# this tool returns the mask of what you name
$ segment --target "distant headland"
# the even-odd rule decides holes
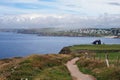
[[[84,36],[93,37],[100,37],[115,38],[120,38],[120,28],[81,28],[73,29],[59,28],[43,28],[35,29],[37,28],[33,29],[35,28],[31,29],[0,29],[0,31],[5,32],[12,32],[26,34],[35,34],[39,36],[61,36],[76,37],[86,37]]]

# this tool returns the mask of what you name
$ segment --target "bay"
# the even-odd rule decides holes
[[[99,39],[103,42],[101,43],[110,44],[120,44],[120,39],[107,38],[99,37],[61,37],[41,36],[26,34],[21,34],[5,32],[0,32],[0,58],[4,58],[17,57],[21,56],[21,57],[33,54],[44,54],[57,53],[55,54],[59,53],[59,52],[63,47],[68,46],[76,45],[81,44],[91,44],[94,40]]]

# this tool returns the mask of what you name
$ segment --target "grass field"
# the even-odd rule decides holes
[[[111,60],[117,60],[119,56],[120,59],[120,52],[111,52],[107,53],[108,55],[108,59]],[[105,58],[106,53],[97,53],[96,56],[98,58],[104,60]]]
[[[72,51],[81,50],[89,50],[99,52],[120,52],[120,45],[114,45],[116,44],[112,45],[75,45],[70,47],[70,48]]]
[[[116,60],[119,56],[120,58],[120,45],[75,45],[69,48],[74,52],[75,51],[86,50],[91,51],[96,53],[95,57],[101,59],[105,60],[103,59],[105,59],[105,55],[108,54],[109,61],[110,60]]]
[[[76,52],[77,53],[79,51],[88,51],[89,55],[92,55],[92,53],[95,53],[94,56],[87,58],[81,57],[81,58],[77,63],[78,66],[81,72],[82,71],[84,73],[93,75],[94,76],[98,79],[96,80],[120,80],[120,45],[73,45],[75,46],[71,46],[70,49],[72,52]],[[108,54],[108,58],[110,66],[109,69],[107,66],[105,60],[106,59],[105,55]],[[95,59],[92,58],[95,57]],[[84,54],[83,56],[85,56]]]
[[[86,74],[90,74],[97,78],[97,80],[120,80],[120,66],[111,66],[108,68],[103,60],[99,61],[101,60],[97,60],[85,59],[81,58],[77,63],[78,66],[80,70],[81,71]]]

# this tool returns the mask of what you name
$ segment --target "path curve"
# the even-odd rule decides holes
[[[76,58],[74,58],[66,63],[66,67],[67,67],[73,79],[74,80],[96,80],[93,76],[85,74],[84,75],[81,71],[80,73],[78,66],[77,68],[77,65],[75,65],[76,61],[80,60],[79,59],[77,56]]]

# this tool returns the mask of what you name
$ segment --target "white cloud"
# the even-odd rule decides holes
[[[50,2],[51,1],[37,0],[1,0],[0,3],[0,11],[1,9],[0,15],[4,15],[2,16],[0,16],[0,28],[30,28],[37,27],[35,28],[48,27],[120,27],[120,6],[115,5],[115,4],[120,4],[120,0],[58,0]],[[23,4],[28,7],[25,7],[25,9],[22,5],[18,6],[18,5],[15,6],[13,5],[18,3]],[[14,14],[9,16],[8,14]],[[114,5],[110,3],[115,3]],[[105,14],[104,16],[102,15]],[[114,15],[117,14],[119,15]]]
[[[106,15],[108,14],[98,17],[90,17],[75,15],[60,15],[52,14],[54,15],[46,14],[26,14],[26,15],[6,16],[1,16],[0,19],[0,24],[1,24],[0,28],[38,28],[53,27],[59,27],[74,28],[92,27],[107,28],[112,28],[117,27],[117,28],[119,27],[120,29],[120,23],[119,25],[120,19],[120,15]]]

